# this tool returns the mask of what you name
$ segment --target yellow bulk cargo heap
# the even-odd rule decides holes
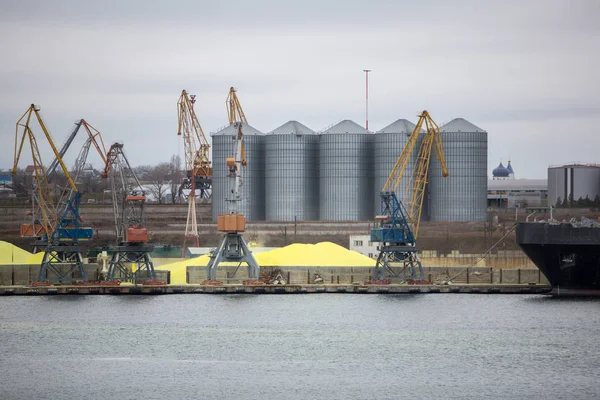
[[[0,265],[23,264],[27,264],[28,258],[33,254],[10,243],[4,241],[0,241]]]
[[[38,253],[30,255],[27,260],[26,263],[29,264],[41,264],[45,253],[43,252],[38,252]]]
[[[316,244],[294,244],[281,248],[255,254],[255,258],[259,266],[266,267],[371,267],[375,266],[375,260],[356,252],[330,242],[323,242]],[[167,270],[171,272],[171,284],[186,284],[186,274],[188,266],[206,266],[209,261],[209,255],[204,255],[199,257],[160,266],[155,269],[160,270]],[[238,265],[235,263],[223,263],[220,265]]]

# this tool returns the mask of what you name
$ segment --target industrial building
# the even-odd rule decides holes
[[[5,172],[0,172],[0,197],[14,197],[13,182],[12,175],[10,172],[4,173]]]
[[[514,170],[509,159],[506,168],[501,162],[492,172],[492,179],[488,180],[488,192],[487,199],[488,207],[493,208],[515,208],[538,207],[546,207],[548,204],[548,183],[546,179],[516,179]]]
[[[492,208],[515,208],[538,207],[547,207],[548,203],[548,183],[546,179],[526,179],[500,180],[490,179],[488,182],[488,206]]]
[[[265,135],[250,126],[244,125],[245,152],[248,163],[243,176],[241,212],[251,221],[267,220],[278,221],[363,221],[372,220],[380,211],[380,192],[415,127],[413,123],[405,119],[399,119],[373,134],[352,120],[344,120],[318,133],[296,121],[289,121]],[[440,127],[443,149],[449,173],[447,178],[442,177],[441,167],[436,157],[432,157],[422,216],[422,220],[457,222],[487,221],[487,132],[462,118],[457,118]],[[227,168],[224,162],[215,162],[213,166],[213,219],[227,211]],[[223,160],[231,156],[234,130],[229,126],[212,135],[212,160]],[[405,178],[397,189],[397,197],[406,201],[407,187],[417,155],[415,150],[404,172]]]
[[[570,201],[575,201],[588,199],[591,201],[595,200],[597,196],[600,196],[600,165],[594,164],[566,164],[568,165],[552,166],[548,168],[548,202],[555,207],[560,200],[561,205],[565,200]]]

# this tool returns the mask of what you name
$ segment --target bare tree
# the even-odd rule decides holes
[[[147,180],[150,186],[149,190],[150,192],[159,204],[163,204],[166,199],[167,193],[169,189],[171,181],[170,180],[170,174],[171,170],[170,163],[164,162],[153,167],[145,176],[145,180]]]
[[[170,169],[170,180],[171,196],[171,200],[172,204],[177,203],[179,199],[178,192],[183,177],[182,170],[182,164],[181,159],[179,155],[172,155],[169,165]]]
[[[148,165],[142,165],[138,166],[132,167],[133,170],[139,180],[149,180],[148,174],[150,174],[155,167],[156,166]]]

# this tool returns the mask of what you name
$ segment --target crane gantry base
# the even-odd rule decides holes
[[[156,280],[156,276],[153,263],[149,253],[155,248],[150,245],[124,245],[122,246],[116,246],[113,250],[106,277],[106,280],[111,281],[113,280],[134,282],[146,280]],[[132,264],[136,265],[135,272],[132,268]]]
[[[237,262],[239,267],[242,263],[246,263],[248,267],[248,278],[237,278],[241,280],[244,279],[259,280],[260,268],[257,263],[242,236],[238,233],[227,233],[218,248],[214,250],[210,253],[210,260],[207,266],[207,280],[217,280],[217,269],[220,263],[225,262]],[[236,269],[233,274],[229,279],[236,279],[235,276]]]
[[[87,280],[87,273],[84,267],[83,260],[79,246],[55,245],[46,246],[38,276],[38,281],[64,281]]]
[[[414,246],[387,244],[383,244],[380,248],[380,252],[375,267],[374,274],[379,280],[396,278],[403,280],[412,279],[424,280],[424,275],[421,262],[418,257],[417,250]]]

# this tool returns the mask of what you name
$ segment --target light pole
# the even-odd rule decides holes
[[[368,69],[364,69],[366,80],[366,128],[367,132],[369,130],[368,123],[368,110],[369,112],[368,105],[368,99],[369,87],[368,74],[372,71]]]

